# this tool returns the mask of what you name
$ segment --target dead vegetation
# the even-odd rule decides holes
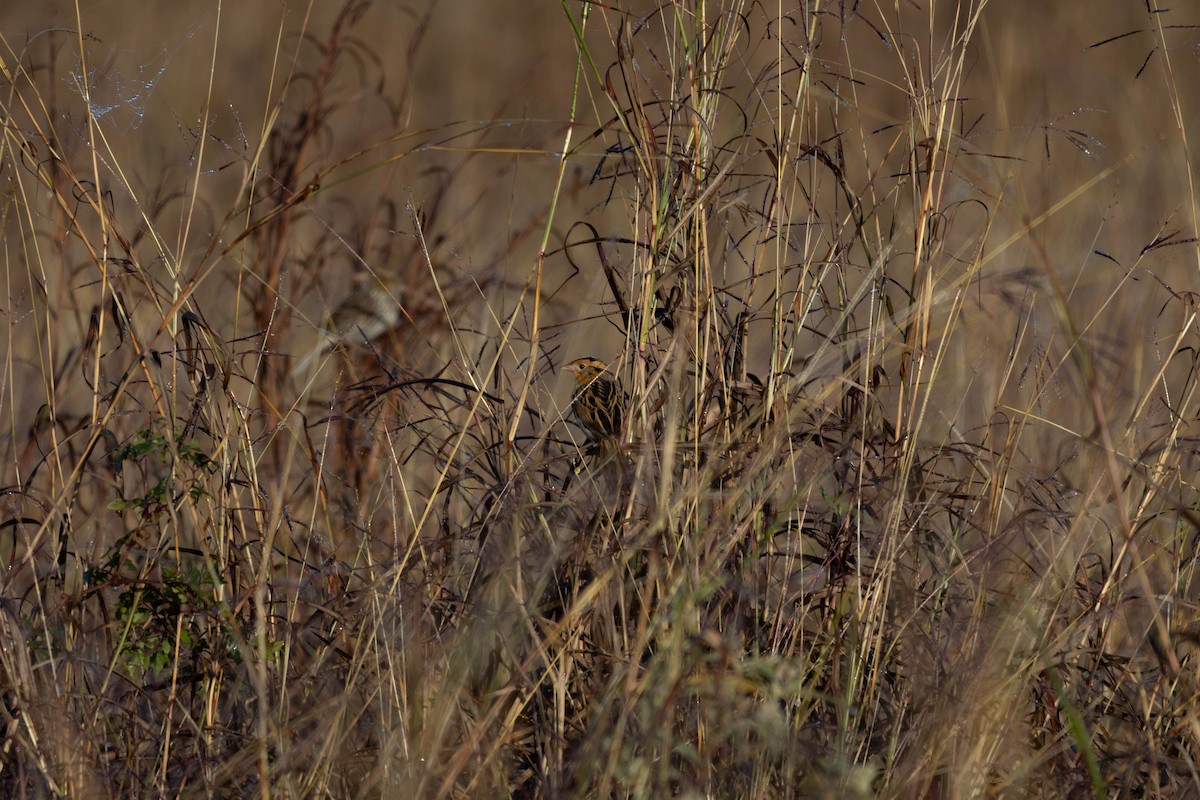
[[[1110,241],[1105,212],[1031,198],[1036,181],[1056,179],[1051,198],[1086,196],[1131,159],[1096,160],[1103,139],[1080,121],[1050,115],[1037,127],[1007,122],[972,81],[995,8],[933,1],[929,9],[800,3],[800,7],[565,4],[561,34],[577,37],[574,101],[556,124],[523,131],[520,155],[542,160],[543,194],[514,201],[517,173],[484,156],[511,152],[510,118],[419,128],[410,94],[359,35],[379,9],[351,0],[324,26],[290,31],[268,56],[282,67],[262,127],[231,137],[207,112],[185,127],[193,157],[157,185],[121,152],[116,124],[90,99],[87,30],[49,31],[29,44],[1,39],[6,276],[3,429],[0,794],[15,797],[917,797],[1198,796],[1196,684],[1196,323],[1192,294],[1164,261],[1196,253],[1193,224],[1169,218]],[[582,355],[602,357],[628,396],[621,442],[597,445],[573,422],[562,366]],[[383,286],[403,311],[390,329],[319,343],[353,286]],[[403,60],[415,66],[439,5],[414,14]],[[1159,38],[1146,65],[1179,89],[1190,84]],[[468,241],[462,232],[504,203],[501,241]],[[365,130],[355,115],[369,106],[381,122]],[[1052,151],[1082,178],[1049,170]]]

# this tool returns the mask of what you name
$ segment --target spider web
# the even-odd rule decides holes
[[[121,133],[139,129],[146,118],[147,104],[167,72],[173,53],[163,46],[149,58],[138,58],[132,68],[123,69],[118,65],[121,55],[118,51],[111,54],[106,65],[102,67],[93,66],[103,59],[91,58],[85,71],[81,60],[77,61],[67,80],[71,90],[86,103],[89,114],[97,121],[106,121]],[[184,41],[189,40],[196,35],[199,26],[193,25],[185,34]]]

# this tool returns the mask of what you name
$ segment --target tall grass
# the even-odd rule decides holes
[[[0,38],[5,290],[0,643],[0,794],[16,797],[914,797],[1197,796],[1196,605],[1195,197],[1189,156],[1195,34],[1176,14],[1098,4],[1090,40],[1040,4],[823,5],[562,3],[549,30],[576,55],[540,65],[568,95],[552,124],[521,112],[543,83],[487,86],[488,117],[430,122],[420,81],[453,62],[438,31],[456,11],[433,3],[405,17],[403,41],[380,41],[381,8],[351,0],[260,26],[259,50],[236,62],[217,36],[250,12],[220,10],[195,120],[165,123],[127,93],[112,107],[100,101],[106,71],[82,5],[71,24]],[[589,354],[609,362],[629,401],[620,442],[590,443],[573,421],[563,364]],[[382,338],[317,347],[333,308],[358,284],[385,286],[404,318]],[[1052,36],[1070,53],[1052,89],[1021,91],[1034,43]],[[1102,111],[1074,98],[1073,58],[1087,60],[1125,107]],[[268,87],[259,120],[224,95],[241,81]],[[180,161],[138,151],[165,130]],[[497,66],[513,42],[489,41]]]

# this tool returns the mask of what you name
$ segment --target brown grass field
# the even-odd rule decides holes
[[[1200,132],[1200,7],[1144,1],[949,0],[744,2],[199,2],[26,0],[0,10],[0,798],[1200,798],[1200,486],[1200,189],[1194,152]],[[621,435],[596,439],[574,418],[572,360],[597,357],[620,386]]]

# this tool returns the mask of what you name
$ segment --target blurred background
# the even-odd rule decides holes
[[[577,61],[572,24],[557,3],[368,3],[348,17],[339,3],[218,6],[204,1],[148,6],[138,3],[9,3],[0,19],[10,76],[24,68],[50,107],[56,145],[75,166],[91,168],[84,82],[102,144],[94,166],[111,213],[137,235],[135,259],[164,280],[201,274],[194,288],[206,322],[230,340],[253,333],[257,321],[228,299],[276,279],[286,312],[275,333],[302,350],[327,312],[367,269],[413,269],[410,289],[428,291],[410,260],[415,247],[411,209],[437,210],[427,235],[437,243],[438,267],[455,276],[488,276],[484,293],[508,313],[533,272],[571,113]],[[799,40],[751,15],[726,92],[732,103],[722,122],[770,141],[770,106],[805,82],[816,85],[798,140],[814,144],[838,141],[849,185],[858,188],[908,168],[913,155],[897,145],[897,130],[911,122],[911,87],[941,81],[950,64],[940,62],[974,14],[980,22],[966,50],[962,96],[945,106],[959,140],[943,192],[960,212],[944,221],[961,248],[981,247],[986,268],[975,303],[963,308],[972,336],[959,335],[950,351],[958,366],[942,373],[955,406],[941,409],[947,420],[976,425],[995,408],[997,351],[1042,347],[1064,311],[1047,286],[1023,285],[988,294],[988,282],[1051,268],[1081,335],[1094,339],[1113,392],[1135,394],[1166,356],[1157,330],[1176,330],[1182,308],[1167,301],[1196,274],[1194,247],[1142,252],[1161,237],[1191,237],[1195,210],[1188,136],[1198,64],[1193,32],[1175,23],[1185,9],[1150,16],[1138,2],[1098,2],[1086,7],[1019,1],[981,5],[942,1],[880,13],[846,3],[821,8],[819,16],[839,19],[839,36],[816,39],[813,75],[769,73],[780,51],[801,59]],[[585,219],[605,237],[630,237],[634,188],[610,181],[613,137],[588,138],[613,118],[590,66],[584,65],[564,191],[547,240],[545,319],[566,350],[609,357],[622,347],[620,332],[603,321],[606,286],[594,253],[575,248],[584,275],[576,275],[561,250],[573,224]],[[31,280],[44,282],[55,325],[66,335],[83,335],[99,288],[81,249],[63,241],[61,272],[30,276],[15,255],[8,261],[8,335],[16,373],[38,372],[30,345]],[[272,272],[245,249],[220,254],[245,220],[231,219],[254,163],[259,192],[299,190],[319,172],[321,184],[287,232],[287,261]],[[319,74],[327,104],[296,175],[272,175],[257,158],[287,138],[263,135],[301,122]],[[620,17],[646,42],[661,36],[663,23],[633,7]],[[347,55],[325,74],[320,66],[339,25]],[[591,43],[600,70],[614,51],[598,25]],[[22,403],[14,409],[18,429],[28,424],[38,404]],[[494,333],[493,320],[480,301],[473,323]],[[135,303],[151,328],[162,325],[158,310]],[[404,303],[416,317],[432,298],[409,296]],[[1075,392],[1062,387],[1039,398],[1047,404]],[[25,109],[11,108],[13,124],[28,125]],[[912,201],[878,195],[879,203]]]

